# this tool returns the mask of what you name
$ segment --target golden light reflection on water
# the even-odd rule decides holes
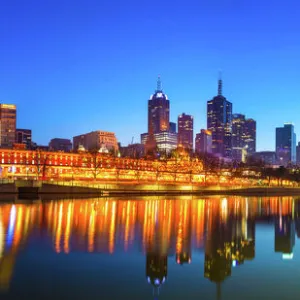
[[[117,248],[127,252],[135,245],[140,246],[149,259],[149,270],[155,270],[155,262],[166,264],[166,257],[170,254],[175,254],[175,261],[179,264],[192,263],[192,249],[199,248],[205,248],[205,276],[213,281],[222,280],[230,274],[231,265],[240,264],[255,257],[255,220],[260,218],[275,217],[275,250],[290,258],[293,250],[292,229],[292,221],[300,216],[300,206],[297,200],[291,197],[248,198],[232,197],[216,197],[201,199],[189,197],[174,199],[168,198],[146,197],[146,198],[126,200],[109,199],[63,200],[32,204],[6,204],[0,205],[0,288],[7,288],[11,279],[16,257],[21,248],[26,246],[29,236],[36,231],[46,234],[52,242],[53,250],[58,254],[68,254],[74,251],[114,253]],[[218,261],[224,260],[223,279],[220,276]]]

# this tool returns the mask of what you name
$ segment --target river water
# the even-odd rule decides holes
[[[243,299],[300,299],[300,210],[300,200],[293,197],[210,197],[204,198],[192,197],[159,197],[83,199],[72,200],[68,199],[28,203],[2,201],[0,205],[0,299],[161,299],[222,299],[226,300]]]

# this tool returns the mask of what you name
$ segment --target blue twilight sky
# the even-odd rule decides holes
[[[71,138],[76,135],[99,129],[115,132],[121,144],[128,144],[134,135],[134,142],[140,141],[140,133],[147,131],[147,100],[155,88],[157,75],[161,74],[164,90],[171,100],[171,121],[177,121],[177,116],[183,112],[194,115],[194,132],[206,127],[206,102],[216,94],[219,69],[223,70],[224,94],[233,104],[233,112],[242,113],[257,120],[257,150],[274,149],[275,137],[275,127],[287,122],[293,122],[300,140],[300,124],[299,120],[300,104],[299,94],[300,82],[300,23],[299,18],[300,0],[174,0],[170,1],[158,0],[1,0],[0,5],[0,103],[16,103],[18,111],[17,127],[33,129],[33,140],[40,144],[46,144],[54,137]]]

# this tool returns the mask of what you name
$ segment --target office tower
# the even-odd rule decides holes
[[[252,119],[246,119],[244,114],[233,114],[232,117],[232,158],[237,161],[241,161],[245,162],[247,157],[254,153],[256,149],[256,122]]]
[[[196,153],[211,153],[212,149],[212,135],[211,131],[203,129],[201,129],[200,133],[198,133],[196,134],[195,143],[195,149]]]
[[[172,127],[170,131],[169,110],[170,106],[169,101],[167,95],[163,93],[160,76],[157,81],[157,87],[154,94],[150,96],[150,98],[148,101],[148,132],[141,135],[141,143],[145,145],[145,150],[146,154],[155,155],[156,150],[163,152],[169,152],[177,147],[177,134]],[[175,144],[175,139],[176,141],[176,147]]]
[[[169,124],[171,134],[172,133],[176,133],[176,123],[175,122],[170,122]]]
[[[296,161],[296,135],[294,132],[294,125],[289,123],[285,123],[284,127],[280,127],[276,128],[276,152],[277,160],[278,164],[285,166],[286,166],[290,163],[295,163]]]
[[[152,129],[154,134],[162,132],[169,131],[169,101],[167,95],[163,93],[160,77],[159,77],[157,81],[157,89],[156,89],[154,94],[150,96],[150,98],[148,101],[148,134]]]
[[[16,138],[16,107],[15,105],[7,104],[0,104],[0,147],[3,148],[12,148]]]
[[[211,100],[207,102],[207,129],[212,132],[212,153],[222,157],[231,158],[232,156],[232,149],[231,136],[232,132],[231,128],[232,108],[232,103],[227,100],[222,94],[222,82],[221,78],[218,82],[218,95]]]
[[[191,151],[193,150],[193,116],[184,114],[179,115],[178,118],[178,147],[186,150],[190,152]]]
[[[256,152],[256,121],[250,118],[245,120],[245,135],[244,133],[245,144],[247,148],[247,155],[250,155]]]
[[[51,139],[51,141],[49,143],[49,150],[52,151],[57,151],[70,152],[72,149],[72,143],[70,139],[54,138],[55,139]]]
[[[115,133],[111,132],[102,131],[98,130],[99,131],[95,131],[77,136],[73,137],[73,146],[74,150],[78,150],[79,146],[84,147],[85,150],[98,150],[101,152],[107,152],[111,150],[116,151],[118,150],[118,144],[117,139],[115,135]]]
[[[26,149],[31,149],[32,147],[32,131],[28,129],[16,129],[16,143],[20,144],[24,144],[26,145]]]
[[[232,158],[237,161],[242,161],[243,155],[243,151],[245,151],[245,115],[239,114],[233,114],[232,117]]]
[[[296,162],[299,166],[300,162],[300,142],[298,142],[298,144],[296,148]]]

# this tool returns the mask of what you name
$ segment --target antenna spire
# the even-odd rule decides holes
[[[157,91],[162,91],[162,85],[160,75],[158,75],[157,84]]]
[[[218,96],[222,96],[222,90],[223,86],[222,77],[222,73],[223,72],[219,71],[218,87]]]

